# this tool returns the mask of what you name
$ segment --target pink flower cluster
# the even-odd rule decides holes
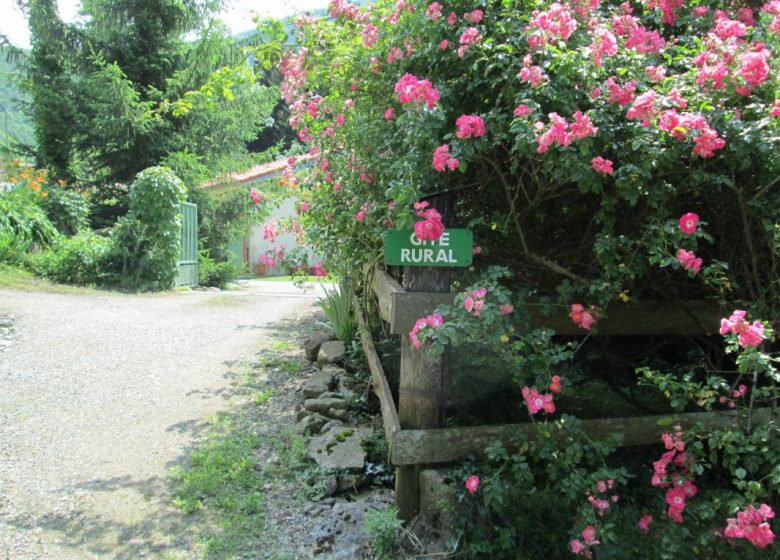
[[[769,520],[774,518],[775,514],[771,507],[766,504],[761,504],[757,510],[751,503],[746,511],[741,511],[737,513],[737,517],[727,519],[727,526],[723,533],[726,538],[733,539],[746,539],[752,544],[757,547],[763,549],[772,544],[775,536],[769,524]]]
[[[515,109],[513,113],[515,117],[521,118],[532,113],[533,113],[533,109],[526,105],[521,103]]]
[[[676,258],[686,271],[691,271],[694,275],[699,273],[703,262],[702,258],[696,257],[695,252],[679,248],[676,255]]]
[[[596,134],[598,130],[593,124],[589,117],[578,110],[573,116],[574,121],[570,124],[562,117],[556,113],[551,113],[548,115],[550,119],[550,128],[534,139],[539,145],[536,152],[541,153],[545,152],[554,144],[559,144],[565,147],[571,144],[574,139],[582,139]],[[544,124],[538,121],[535,125],[538,131],[544,129]]]
[[[473,475],[466,480],[465,485],[466,489],[468,490],[471,495],[474,495],[479,486],[480,480],[479,476]]]
[[[282,245],[277,249],[273,248],[259,256],[259,263],[271,268],[275,267],[278,262],[281,262],[284,258],[284,246]]]
[[[591,162],[593,169],[598,172],[606,175],[610,175],[614,173],[613,165],[612,161],[599,156],[593,158]]]
[[[616,494],[609,495],[609,491],[613,490],[614,486],[614,479],[608,479],[607,481],[599,480],[597,484],[597,494],[595,497],[589,490],[587,493],[588,501],[596,511],[599,516],[603,517],[610,508],[613,503],[617,503],[620,497]]]
[[[474,27],[467,27],[460,37],[460,45],[457,52],[459,57],[463,57],[469,47],[480,42],[483,38],[478,29]]]
[[[638,521],[637,526],[639,530],[646,534],[649,532],[649,528],[653,520],[653,516],[649,514],[644,516]]]
[[[556,409],[552,394],[540,394],[536,389],[532,389],[527,386],[522,388],[522,394],[528,410],[531,415],[534,415],[543,410],[546,413],[554,413]]]
[[[328,270],[323,266],[323,262],[322,261],[318,261],[315,265],[315,276],[318,277],[324,277],[328,275]]]
[[[719,402],[722,404],[727,404],[729,408],[736,408],[736,403],[734,399],[740,398],[744,396],[747,392],[747,386],[741,383],[736,389],[732,390],[731,394],[731,398],[724,396],[719,397]]]
[[[540,66],[536,65],[526,65],[520,70],[519,76],[522,82],[526,83],[530,83],[532,88],[538,87],[546,78],[546,76]]]
[[[633,98],[633,95],[636,89],[636,81],[631,80],[622,86],[617,82],[617,77],[611,76],[605,81],[605,87],[609,90],[610,94],[608,101],[610,103],[616,103],[622,106],[630,104]]]
[[[415,203],[414,207],[417,211],[417,215],[424,219],[415,223],[413,227],[415,234],[420,241],[436,241],[441,238],[445,228],[442,222],[442,218],[440,214],[436,209],[430,208],[426,209],[429,203],[425,201],[419,203]]]
[[[600,541],[596,540],[596,529],[591,525],[589,525],[581,532],[582,540],[574,539],[570,541],[570,550],[576,555],[582,555],[588,558],[592,558],[592,551],[590,547],[600,544]]]
[[[433,108],[439,100],[439,94],[438,89],[434,88],[429,80],[421,80],[407,72],[396,84],[394,90],[397,94],[400,102],[404,104],[415,104],[420,105],[425,104],[429,108]]]
[[[250,195],[253,202],[256,206],[260,205],[263,200],[263,198],[255,188],[251,188]]]
[[[417,349],[421,348],[421,343],[418,338],[418,335],[421,330],[427,327],[437,329],[443,325],[443,317],[438,314],[433,314],[428,316],[418,319],[409,334],[410,339],[413,347]]]
[[[459,116],[456,122],[457,129],[456,134],[457,138],[478,138],[485,135],[485,127],[483,119],[477,115],[464,115]]]
[[[363,44],[367,49],[375,45],[379,38],[380,31],[378,27],[369,22],[364,28],[361,34]]]
[[[267,241],[272,244],[275,243],[275,239],[279,234],[278,224],[274,221],[270,221],[263,225],[263,239]]]
[[[750,324],[745,318],[747,313],[743,310],[735,310],[730,317],[721,319],[720,335],[725,335],[730,334],[737,334],[740,345],[744,348],[760,345],[764,338],[764,326],[762,322],[757,320]]]
[[[463,15],[463,19],[473,24],[478,24],[482,21],[484,14],[483,10],[476,9],[471,12],[468,12]]]
[[[332,0],[329,7],[329,11],[332,17],[337,18],[343,16],[347,19],[352,20],[357,20],[360,15],[360,10],[359,6],[352,4],[343,0]]]
[[[586,330],[591,330],[593,324],[594,324],[598,321],[598,317],[595,312],[595,306],[591,306],[589,310],[587,310],[580,304],[572,304],[570,310],[570,319],[577,325]]]
[[[477,288],[467,295],[464,301],[464,308],[466,312],[475,316],[480,316],[481,311],[484,307],[487,290],[486,288]]]
[[[681,428],[676,425],[674,434],[662,433],[662,439],[667,450],[658,461],[653,463],[654,473],[650,483],[655,487],[667,488],[666,497],[668,507],[667,515],[677,523],[683,523],[683,513],[686,506],[686,499],[695,496],[698,490],[692,480],[692,474],[690,469],[692,462],[685,451],[686,445],[682,438]]]
[[[437,171],[442,172],[448,169],[452,171],[459,167],[459,161],[450,155],[449,150],[449,145],[445,144],[440,146],[434,151],[433,160],[433,166]]]
[[[654,116],[655,112],[654,103],[656,99],[656,93],[652,88],[644,93],[636,97],[632,105],[628,110],[626,116],[627,119],[632,119],[641,120],[644,127],[649,126],[651,118]]]
[[[439,2],[432,2],[427,8],[425,12],[426,17],[427,17],[432,21],[436,21],[443,16],[441,12],[443,7]]]
[[[698,132],[694,139],[695,145],[693,153],[703,158],[713,157],[715,151],[722,149],[725,145],[725,141],[718,137],[718,132],[711,128],[703,116],[695,113],[679,113],[673,107],[662,112],[658,126],[674,138],[679,140],[687,138],[689,133]]]
[[[571,6],[567,3],[561,4],[554,2],[547,11],[541,11],[535,10],[530,25],[526,27],[527,40],[532,49],[539,49],[547,43],[552,43],[559,39],[564,41],[568,40],[577,28],[577,22],[572,15]]]
[[[590,49],[593,60],[596,67],[601,67],[603,58],[614,56],[617,52],[617,41],[613,33],[608,29],[601,25],[592,31],[593,39],[590,45]]]

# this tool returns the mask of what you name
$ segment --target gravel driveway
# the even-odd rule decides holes
[[[297,290],[290,283],[250,281],[238,292],[194,292],[151,295],[124,295],[101,292],[62,294],[0,290],[0,315],[14,317],[10,345],[0,346],[0,560],[78,560],[90,558],[196,558],[194,543],[198,529],[170,505],[169,468],[186,458],[193,436],[205,419],[227,406],[243,359],[250,359],[271,333],[276,322],[297,319],[312,314],[317,296]]]

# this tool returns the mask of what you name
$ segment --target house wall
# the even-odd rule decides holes
[[[255,271],[255,265],[259,263],[259,256],[272,248],[278,248],[283,245],[286,253],[293,249],[300,247],[295,238],[294,232],[286,233],[279,227],[280,234],[273,244],[263,238],[263,225],[253,227],[248,236],[247,240],[249,252],[250,273]],[[280,206],[273,211],[266,222],[294,217],[296,215],[295,206],[297,200],[294,196],[283,200]],[[312,266],[318,261],[311,249],[305,249],[308,261],[302,264]],[[265,275],[280,275],[290,273],[277,266],[272,270],[267,270]]]

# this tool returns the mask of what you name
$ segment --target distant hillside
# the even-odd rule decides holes
[[[5,119],[6,115],[2,111],[3,106],[7,108],[8,124],[8,135],[9,141],[12,145],[14,139],[23,144],[33,145],[35,141],[33,125],[18,106],[18,101],[25,99],[11,79],[11,74],[15,73],[16,67],[5,60],[4,56],[0,53],[0,146],[5,147],[6,142]]]

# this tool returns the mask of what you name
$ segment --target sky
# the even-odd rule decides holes
[[[279,17],[302,11],[326,7],[329,0],[228,0],[228,9],[219,16],[230,28],[233,33],[242,32],[253,28],[252,17],[255,12],[263,16]],[[29,34],[26,21],[15,0],[0,0],[0,33],[4,34],[13,44],[25,48],[29,48]],[[76,0],[58,0],[60,15],[66,22],[71,22],[77,19],[80,2]]]

